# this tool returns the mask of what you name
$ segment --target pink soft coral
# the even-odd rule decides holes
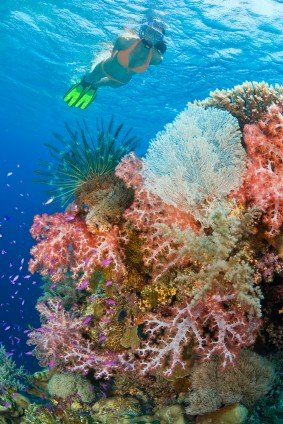
[[[164,375],[171,376],[176,366],[187,367],[183,355],[185,347],[194,342],[195,349],[204,360],[208,360],[216,354],[220,356],[224,367],[235,362],[238,354],[242,347],[251,345],[254,341],[260,323],[259,319],[245,312],[241,308],[237,308],[234,294],[219,295],[210,294],[193,306],[188,303],[178,307],[167,309],[166,316],[153,314],[149,315],[145,323],[144,331],[147,337],[142,346],[137,352],[141,359],[135,366],[143,373],[153,372],[161,368],[165,369]]]
[[[258,124],[245,125],[244,130],[244,139],[247,149],[248,157],[247,170],[244,176],[244,182],[237,192],[236,197],[239,201],[247,205],[258,207],[263,210],[263,221],[267,228],[266,235],[273,236],[277,234],[283,222],[283,120],[282,111],[279,107],[274,105],[269,108],[267,113]]]
[[[72,273],[72,277],[78,279],[78,284],[89,279],[93,273],[95,267],[100,266],[111,265],[115,274],[122,275],[125,271],[118,243],[118,230],[116,226],[107,232],[98,232],[95,234],[90,233],[87,228],[86,223],[78,217],[66,212],[67,213],[56,213],[52,215],[43,214],[42,216],[36,215],[31,230],[31,235],[39,242],[30,250],[34,258],[30,260],[29,267],[30,272],[39,272],[44,276],[49,276],[54,283],[56,283],[65,278],[67,273]]]
[[[86,330],[86,326],[83,318],[74,316],[72,313],[65,311],[59,301],[50,299],[47,304],[43,303],[39,303],[37,307],[43,321],[42,327],[34,330],[29,335],[28,345],[36,345],[34,353],[42,367],[48,366],[52,368],[56,366],[64,370],[86,374],[92,369],[96,378],[109,378],[118,364],[116,355],[105,350],[101,351],[95,350],[90,341],[86,339],[83,335]]]
[[[142,172],[142,163],[134,154],[130,154],[123,159],[116,169],[116,175],[124,181],[127,186],[135,188],[135,199],[132,205],[126,211],[124,216],[128,223],[133,227],[140,232],[144,242],[144,247],[143,251],[145,264],[152,267],[153,277],[159,276],[171,267],[175,265],[181,265],[186,266],[189,262],[189,258],[177,254],[178,248],[171,237],[167,237],[159,231],[158,224],[165,224],[169,226],[176,224],[182,230],[197,231],[198,227],[197,223],[191,215],[181,211],[173,206],[165,204],[160,198],[149,191],[144,186]]]

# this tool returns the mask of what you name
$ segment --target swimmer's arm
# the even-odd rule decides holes
[[[154,51],[154,53],[150,62],[150,65],[158,65],[162,63],[163,61],[163,56],[159,53],[156,51]]]

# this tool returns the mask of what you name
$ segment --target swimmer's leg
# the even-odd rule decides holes
[[[117,88],[125,84],[123,84],[112,80],[107,77],[105,77],[101,79],[96,83],[92,83],[91,85],[75,103],[74,106],[81,109],[84,109],[89,106],[89,105],[95,98],[99,87],[108,86],[115,88]]]
[[[102,79],[105,75],[102,68],[102,63],[104,62],[101,62],[97,64],[93,70],[93,71],[85,75],[84,80],[89,83],[96,85],[96,83]]]
[[[95,83],[95,87],[100,88],[98,87],[103,87],[108,86],[114,88],[118,88],[124,85],[125,85],[125,83],[121,83],[117,81],[117,82],[107,77],[104,77],[99,80],[99,81]]]

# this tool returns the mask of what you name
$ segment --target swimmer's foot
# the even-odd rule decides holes
[[[64,101],[70,106],[73,106],[82,109],[86,109],[92,102],[96,98],[97,92],[97,87],[92,84],[93,83],[88,82],[83,78],[80,82],[72,86],[63,97]]]

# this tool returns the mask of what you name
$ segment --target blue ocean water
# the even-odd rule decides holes
[[[51,213],[58,209],[57,205],[43,205],[48,200],[43,187],[36,185],[32,182],[39,159],[47,157],[48,153],[43,143],[53,141],[52,132],[64,133],[64,121],[72,124],[84,117],[90,127],[95,128],[96,117],[103,117],[107,122],[113,114],[117,123],[123,122],[128,127],[133,127],[134,133],[142,139],[140,154],[145,150],[150,139],[183,109],[188,101],[205,98],[215,88],[228,88],[248,80],[282,83],[283,63],[283,0],[185,0],[153,1],[99,0],[95,1],[77,0],[48,0],[37,2],[30,0],[2,0],[0,7],[0,91],[1,95],[0,110],[1,123],[0,128],[1,152],[0,185],[0,234],[0,340],[17,361],[32,369],[37,362],[28,354],[29,349],[25,344],[27,327],[39,324],[34,306],[40,293],[40,278],[28,275],[27,265],[32,244],[28,231],[35,213]],[[62,97],[67,88],[89,70],[93,58],[103,50],[105,42],[113,42],[125,27],[135,28],[150,17],[157,17],[166,22],[167,51],[162,65],[150,68],[146,73],[135,76],[127,86],[117,89],[105,88],[100,90],[95,103],[85,111],[70,108],[63,102]]]

